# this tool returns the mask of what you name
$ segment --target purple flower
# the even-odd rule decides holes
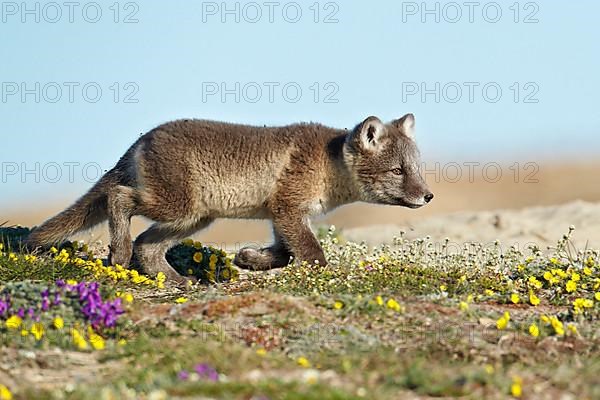
[[[10,308],[10,301],[8,298],[8,296],[6,296],[4,300],[0,299],[0,315],[7,313],[7,312]]]
[[[99,291],[99,284],[96,282],[82,282],[74,286],[67,286],[68,291],[74,292],[82,306],[81,311],[90,322],[94,329],[98,329],[104,327],[115,327],[118,317],[125,312],[121,306],[121,299],[119,298],[112,301],[103,301]]]
[[[104,328],[116,327],[120,315],[124,313],[121,297],[114,300],[104,300],[100,292],[100,284],[96,282],[82,282],[75,285],[67,285],[64,280],[57,280],[53,286],[39,290],[41,301],[22,307],[17,310],[11,310],[11,302],[9,294],[0,294],[0,320],[9,315],[16,315],[23,319],[29,319],[33,321],[40,321],[42,314],[50,312],[52,308],[61,305],[66,301],[67,305],[75,307],[89,323],[95,331],[99,331]]]
[[[177,375],[180,380],[185,381],[189,379],[189,372],[185,370],[181,370]]]
[[[203,378],[208,380],[214,382],[218,381],[218,374],[216,370],[207,364],[203,363],[195,366],[194,370],[198,374],[200,378]]]
[[[218,373],[215,369],[207,374],[207,379],[213,382],[217,382],[219,379]]]
[[[52,303],[52,305],[56,306],[60,304],[61,302],[60,292],[59,294],[58,292],[54,294],[54,299]]]
[[[42,311],[48,311],[50,304],[50,302],[48,298],[46,297],[42,299],[42,302],[41,307]]]

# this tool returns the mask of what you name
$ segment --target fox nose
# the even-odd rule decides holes
[[[425,203],[429,203],[434,197],[433,193],[429,193],[424,196]]]

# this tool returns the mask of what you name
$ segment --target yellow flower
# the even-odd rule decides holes
[[[70,257],[68,253],[65,249],[62,249],[59,254],[55,256],[55,260],[59,261],[60,262],[65,263],[69,262],[70,258]]]
[[[56,317],[55,319],[54,317],[53,324],[54,328],[59,330],[64,328],[64,320],[60,317]]]
[[[377,296],[376,299],[377,304],[381,306],[385,305],[384,304],[384,301],[382,297],[381,296]]]
[[[487,289],[485,291],[485,295],[489,296],[493,296],[495,294],[493,290]]]
[[[581,281],[580,280],[580,274],[579,274],[575,272],[573,272],[571,276],[571,280],[575,282]]]
[[[540,300],[535,293],[531,292],[530,291],[529,300],[531,305],[536,306],[540,304]]]
[[[576,335],[578,332],[576,326],[572,324],[568,324],[567,327],[572,333]]]
[[[463,301],[461,301],[459,305],[460,310],[464,312],[466,312],[469,308],[469,304],[467,302]]]
[[[216,268],[216,263],[217,265],[218,258],[215,254],[211,254],[209,260],[209,267],[212,271],[213,270]]]
[[[554,316],[550,318],[551,323],[554,329],[556,334],[560,336],[563,336],[565,332],[563,323],[556,317],[554,317]]]
[[[80,331],[76,329],[72,329],[71,333],[72,335],[73,342],[77,347],[80,350],[84,350],[88,348],[88,345],[84,337]]]
[[[5,385],[1,384],[0,385],[0,400],[12,400],[13,397],[11,392],[10,391]]]
[[[552,273],[555,275],[557,275],[561,278],[563,279],[568,277],[567,273],[565,272],[561,269],[552,269]]]
[[[260,356],[265,356],[267,354],[267,350],[263,348],[260,348],[256,350],[256,354]]]
[[[440,290],[444,292],[447,291],[447,286],[445,285],[440,285]]]
[[[33,324],[30,331],[32,333],[36,340],[41,340],[41,339],[43,336],[45,331],[42,323],[41,323],[38,322]]]
[[[213,283],[217,280],[216,279],[215,271],[209,271],[207,274],[207,278],[209,281],[209,282]]]
[[[484,367],[487,374],[492,375],[495,371],[495,369],[493,365],[489,364],[485,364],[485,366]]]
[[[548,316],[544,315],[543,315],[539,318],[546,324],[550,324],[551,322],[550,318]]]
[[[498,330],[503,330],[507,327],[508,321],[505,319],[501,317],[501,318],[497,320],[496,325]]]
[[[585,263],[587,267],[593,267],[595,265],[595,261],[594,261],[593,257],[589,256]]]
[[[574,310],[575,314],[579,314],[583,313],[585,307],[586,308],[592,308],[594,304],[593,300],[580,298],[578,298],[573,301]]]
[[[125,346],[127,343],[126,339],[121,339],[116,343],[120,346]]]
[[[310,362],[307,358],[303,357],[299,357],[297,360],[297,364],[302,367],[305,368],[309,368],[311,367],[311,363]]]
[[[528,280],[528,284],[533,287],[538,289],[542,288],[543,284],[535,277],[531,276]]]
[[[503,316],[496,321],[496,325],[498,330],[503,330],[507,327],[508,323],[510,320],[510,315],[507,310],[507,312],[505,312]]]
[[[510,298],[511,302],[515,304],[518,304],[520,302],[520,298],[518,294],[517,293],[513,293]]]
[[[166,280],[166,275],[162,272],[158,272],[157,276],[156,277],[156,284],[159,289],[160,289],[164,288],[164,284]]]
[[[193,247],[196,249],[202,249],[203,246],[201,242],[197,241],[193,243]]]
[[[559,264],[558,259],[553,257],[554,258],[550,258],[550,260],[549,260],[551,264],[556,265],[558,265]]]
[[[116,296],[123,299],[124,301],[128,303],[132,303],[134,299],[134,296],[130,293],[126,293],[118,292],[117,291]]]
[[[534,337],[538,337],[540,332],[539,329],[539,327],[534,323],[532,323],[529,327],[529,331],[530,335]]]
[[[592,272],[591,268],[587,267],[584,267],[583,269],[583,273],[587,276],[591,276],[592,274]]]
[[[70,279],[66,281],[67,284],[73,286],[78,284],[78,282],[76,280]]]
[[[202,252],[196,252],[193,257],[194,262],[199,263],[201,263],[203,259],[203,255]]]
[[[21,336],[24,337],[28,336],[29,335],[29,331],[26,329],[21,329]]]
[[[97,350],[101,350],[105,348],[105,342],[103,338],[99,335],[97,333],[91,332],[89,335],[89,341],[94,349]]]
[[[22,322],[22,320],[19,316],[15,315],[13,315],[6,320],[5,324],[8,329],[17,329],[21,326]]]
[[[334,304],[334,308],[337,310],[339,310],[343,308],[344,307],[344,303],[340,301],[336,301]]]
[[[514,378],[513,376],[513,381],[511,387],[511,395],[514,397],[518,398],[522,396],[522,379],[519,377],[515,376]]]
[[[401,306],[397,301],[393,299],[389,299],[386,304],[387,308],[391,309],[397,312],[401,312],[402,311],[402,307]]]
[[[593,301],[593,300],[588,299],[584,299],[583,306],[586,308],[592,308],[594,304]]]
[[[229,270],[227,269],[226,269],[222,271],[221,274],[224,279],[229,279],[231,275]],[[229,261],[228,259],[227,261]]]
[[[574,281],[573,280],[569,280],[566,285],[566,291],[570,293],[575,291],[577,288],[577,283]]]
[[[600,292],[596,292],[595,295],[595,299],[598,301],[600,301]]]
[[[175,302],[178,304],[182,304],[187,302],[188,300],[189,299],[182,297],[180,297],[175,300]]]
[[[50,248],[50,253],[54,254],[58,253],[58,249],[57,248],[53,246],[53,247]]]
[[[518,266],[517,264],[517,270],[520,272],[524,271],[525,267],[523,264],[519,264]]]
[[[553,275],[550,271],[546,271],[543,275],[544,279],[548,281],[554,280],[553,279]]]
[[[182,241],[182,243],[183,245],[191,247],[194,246],[194,242],[193,239],[189,238]]]

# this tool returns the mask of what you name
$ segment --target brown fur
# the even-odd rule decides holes
[[[140,138],[111,170],[85,195],[72,206],[33,231],[28,240],[31,247],[60,242],[77,231],[90,228],[108,218],[111,236],[110,259],[111,264],[129,265],[133,252],[147,273],[164,272],[168,277],[179,281],[183,279],[169,266],[164,257],[167,250],[178,241],[207,226],[217,218],[267,218],[272,220],[275,240],[272,246],[262,249],[244,248],[236,256],[235,262],[239,267],[261,270],[284,266],[293,258],[326,265],[325,256],[309,225],[309,216],[328,211],[340,205],[356,201],[366,201],[415,207],[424,204],[423,197],[429,193],[417,170],[418,153],[408,131],[407,117],[415,123],[410,115],[386,125],[374,117],[370,117],[350,132],[313,124],[299,124],[282,127],[258,127],[201,120],[180,120],[161,125]],[[132,246],[130,234],[130,218],[135,215],[141,215],[154,220],[155,224],[137,238]]]

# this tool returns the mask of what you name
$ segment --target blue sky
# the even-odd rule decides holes
[[[598,101],[600,58],[598,50],[600,3],[595,1],[557,2],[481,2],[471,10],[462,3],[438,2],[437,11],[423,14],[422,3],[390,1],[278,2],[270,7],[263,2],[226,2],[231,13],[223,13],[222,2],[153,1],[80,3],[71,10],[62,3],[25,2],[29,11],[23,11],[21,2],[3,2],[0,24],[0,73],[2,88],[0,114],[1,206],[13,206],[22,202],[62,199],[89,187],[99,168],[109,169],[140,134],[170,119],[190,117],[273,125],[302,121],[316,121],[341,128],[350,127],[371,114],[390,120],[411,111],[417,115],[418,138],[425,161],[501,161],[586,158],[598,149],[600,128]],[[436,2],[425,2],[427,10],[435,10]],[[223,101],[221,87],[230,90]],[[57,164],[60,168],[61,177],[55,180]],[[73,180],[65,163],[72,166]],[[82,169],[88,164],[87,179]]]

